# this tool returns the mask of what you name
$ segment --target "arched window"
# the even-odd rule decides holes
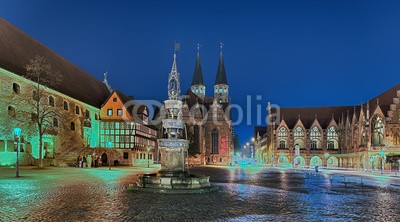
[[[278,131],[278,137],[279,145],[279,149],[285,149],[287,148],[288,140],[288,129],[287,131],[286,127],[280,127]]]
[[[321,149],[321,143],[322,139],[321,138],[321,134],[320,129],[316,126],[315,126],[311,129],[310,138],[310,148],[313,149]]]
[[[58,127],[59,126],[58,121],[58,119],[57,118],[53,118],[53,125],[54,127]]]
[[[376,115],[373,119],[372,122],[372,141],[371,141],[373,146],[383,146],[384,144],[384,140],[383,142],[384,136],[384,126],[383,119],[379,116]]]
[[[86,110],[85,115],[86,118],[89,118],[90,116],[90,111],[88,110]]]
[[[294,131],[294,144],[298,144],[300,147],[301,148],[305,148],[305,144],[304,139],[305,141],[304,134],[305,136],[303,128],[301,126],[297,126]]]
[[[219,153],[219,144],[218,131],[217,129],[213,129],[212,132],[212,153]]]
[[[67,101],[64,101],[64,110],[68,110],[67,111],[69,110],[69,105]]]
[[[70,128],[71,130],[75,130],[75,123],[73,122],[70,123]]]
[[[76,114],[80,115],[78,114],[80,114],[80,110],[79,106],[76,106],[75,109]]]
[[[338,149],[338,135],[334,126],[330,126],[328,129],[327,134],[327,148],[331,150],[336,149]]]
[[[55,106],[55,100],[53,96],[49,96],[49,105],[53,107]]]
[[[11,117],[15,117],[16,115],[15,108],[12,106],[8,106],[8,113]]]

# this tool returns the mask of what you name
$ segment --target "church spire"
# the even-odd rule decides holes
[[[197,55],[195,67],[193,75],[191,90],[191,91],[202,99],[204,99],[205,95],[205,87],[203,78],[202,69],[200,61],[200,55],[199,51],[201,46],[200,44],[197,44]]]
[[[224,64],[224,60],[222,51],[223,43],[220,43],[220,55],[219,62],[218,66],[217,73],[215,81],[215,85],[222,84],[228,84],[227,81],[225,68]]]
[[[224,60],[222,52],[223,43],[221,41],[220,46],[220,55],[218,67],[214,87],[214,99],[218,101],[220,103],[228,103],[228,89],[229,87],[227,81],[225,68],[224,64]]]

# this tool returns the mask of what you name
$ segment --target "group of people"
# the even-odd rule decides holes
[[[77,166],[81,168],[86,168],[96,167],[96,168],[102,164],[101,158],[94,154],[92,155],[88,154],[90,155],[79,155],[77,159]]]

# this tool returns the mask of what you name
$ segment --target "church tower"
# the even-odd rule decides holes
[[[195,67],[192,81],[191,90],[194,94],[196,94],[199,98],[204,99],[205,95],[205,88],[202,71],[200,60],[199,49],[200,45],[198,45],[198,49]]]
[[[214,87],[214,99],[219,103],[228,103],[228,97],[229,87],[227,81],[226,74],[223,57],[222,48],[222,43],[220,47],[221,49],[219,61]]]

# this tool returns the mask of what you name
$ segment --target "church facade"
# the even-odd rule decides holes
[[[223,54],[221,49],[213,91],[214,96],[210,97],[206,95],[206,87],[204,83],[201,63],[199,53],[197,53],[196,61],[192,81],[191,88],[183,95],[184,106],[182,110],[182,118],[185,122],[186,126],[186,133],[189,143],[188,157],[185,162],[190,165],[228,165],[232,164],[233,154],[233,136],[232,123],[229,108],[229,86],[227,80]]]
[[[400,157],[400,84],[363,104],[356,106],[318,107],[272,109],[269,104],[268,109],[268,120],[270,124],[266,127],[255,127],[255,134],[257,149],[257,160],[261,163],[267,163],[282,166],[289,166],[298,167],[319,165],[320,166],[370,169],[397,169]]]

